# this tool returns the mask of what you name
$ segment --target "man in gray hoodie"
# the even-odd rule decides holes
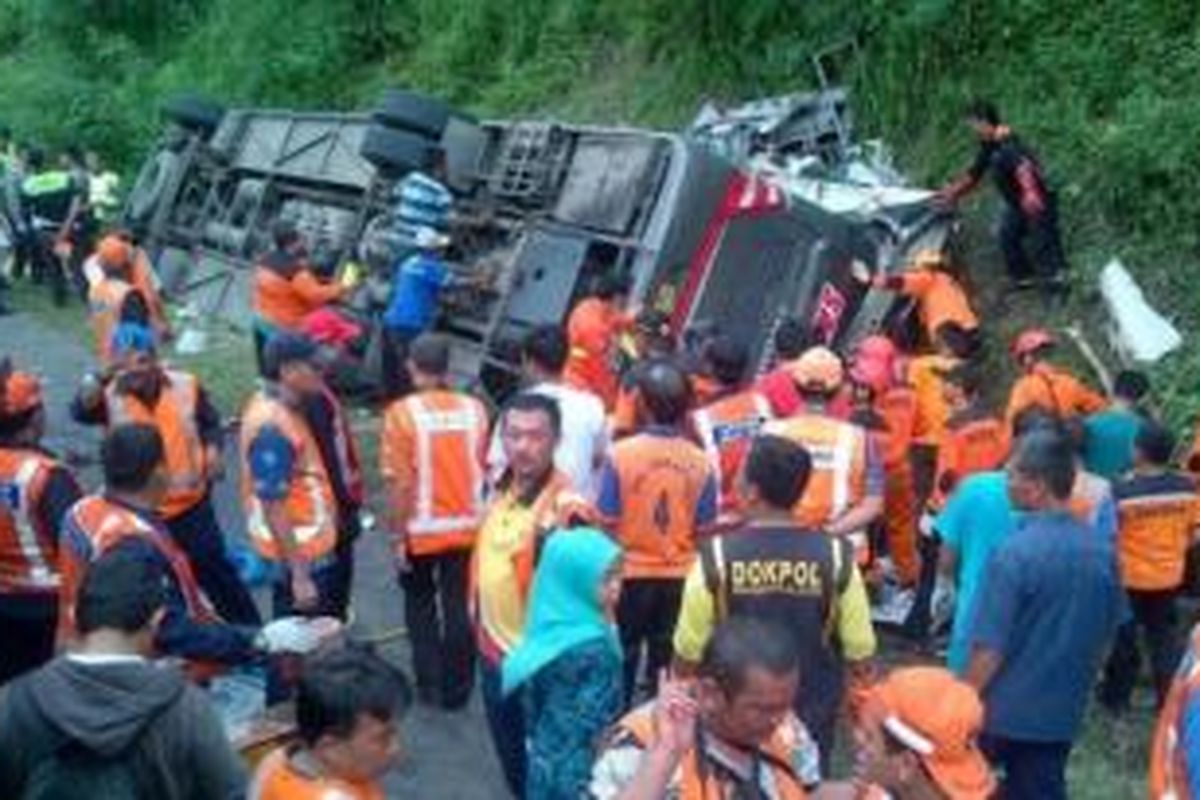
[[[206,696],[176,670],[147,660],[154,650],[155,628],[164,616],[167,579],[161,568],[125,545],[119,545],[90,565],[79,594],[76,611],[79,647],[9,685],[0,697],[0,797],[132,797],[168,800],[230,800],[244,796],[247,775]]]

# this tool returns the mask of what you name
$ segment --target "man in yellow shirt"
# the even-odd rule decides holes
[[[780,437],[762,436],[751,448],[739,483],[748,521],[742,529],[704,542],[698,560],[688,576],[674,639],[677,669],[686,674],[694,669],[715,625],[729,616],[752,616],[774,622],[793,633],[801,658],[802,688],[795,699],[796,712],[820,745],[822,765],[827,765],[833,749],[834,730],[845,689],[845,666],[847,661],[856,677],[865,675],[877,645],[864,583],[847,540],[798,527],[791,512],[811,473],[811,458],[802,446]]]

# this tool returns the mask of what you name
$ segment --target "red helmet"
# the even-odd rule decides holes
[[[898,353],[895,343],[885,336],[876,334],[865,338],[857,345],[855,358],[885,361],[893,361]]]
[[[889,363],[879,358],[856,358],[850,372],[851,381],[866,387],[878,396],[890,387],[892,380],[891,368]]]
[[[1043,348],[1056,344],[1056,339],[1053,333],[1043,328],[1033,328],[1022,331],[1013,341],[1009,350],[1014,358],[1019,359]]]

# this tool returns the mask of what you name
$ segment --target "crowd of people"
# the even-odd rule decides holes
[[[94,253],[71,272],[89,297],[98,368],[83,378],[69,413],[81,424],[103,426],[102,485],[89,493],[70,466],[43,447],[47,413],[40,380],[6,360],[0,373],[0,796],[56,797],[85,779],[96,797],[377,798],[398,753],[398,721],[412,702],[452,714],[479,693],[505,785],[495,796],[612,800],[742,798],[1066,798],[1066,766],[1092,696],[1113,716],[1133,707],[1144,643],[1160,719],[1149,767],[1151,797],[1188,797],[1200,787],[1200,632],[1183,641],[1177,608],[1200,515],[1199,456],[1180,458],[1176,436],[1151,410],[1147,377],[1126,370],[1104,394],[1065,368],[1052,330],[1026,329],[1008,347],[1017,376],[1003,405],[983,353],[996,345],[954,263],[941,252],[919,251],[903,274],[857,278],[913,299],[920,331],[915,341],[879,331],[837,354],[801,319],[786,319],[773,330],[773,362],[758,370],[749,345],[709,324],[677,338],[664,312],[632,306],[627,277],[608,273],[562,324],[531,328],[520,343],[521,387],[497,408],[454,383],[451,340],[435,332],[439,292],[460,280],[443,264],[453,207],[436,174],[413,173],[396,190],[400,219],[412,228],[386,313],[385,402],[377,435],[381,490],[371,494],[344,402],[327,382],[311,319],[351,290],[313,271],[299,229],[284,221],[255,271],[254,334],[261,381],[240,413],[234,453],[247,540],[272,577],[271,611],[265,615],[240,575],[213,505],[212,486],[225,475],[227,425],[197,377],[162,360],[172,329],[148,255],[121,231],[96,231]],[[941,194],[951,201],[992,170],[1009,204],[1004,246],[1018,290],[1036,273],[1048,293],[1062,289],[1054,200],[1034,159],[985,103],[970,110],[982,153],[967,177]],[[350,617],[356,548],[369,509],[390,546],[411,650],[411,678],[372,649],[337,636],[304,659],[298,674],[280,667],[289,619]],[[232,668],[264,668],[270,700],[294,704],[295,736],[246,774],[201,687]],[[1035,237],[1037,271],[1022,250],[1025,235]],[[945,666],[934,665],[946,629]]]

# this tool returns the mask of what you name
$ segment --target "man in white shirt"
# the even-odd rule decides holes
[[[602,401],[592,393],[571,387],[562,382],[562,372],[567,362],[568,346],[565,334],[559,326],[547,325],[533,329],[522,342],[522,362],[526,380],[526,391],[549,397],[558,403],[562,420],[562,434],[555,452],[555,466],[572,480],[575,490],[590,500],[595,496],[599,470],[605,462],[610,441],[607,419]],[[488,457],[488,468],[493,480],[503,473],[506,463],[498,435],[493,435]]]

